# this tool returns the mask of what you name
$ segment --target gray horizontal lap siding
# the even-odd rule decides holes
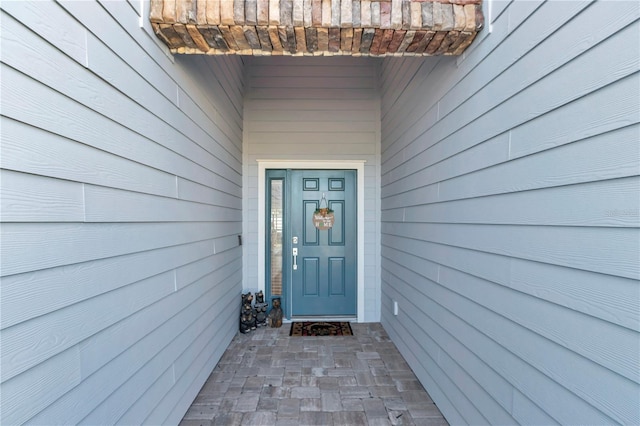
[[[2,2],[2,102],[1,189],[2,342],[2,424],[38,423],[137,424],[177,424],[237,329],[236,301],[242,286],[242,255],[237,236],[242,230],[242,130],[243,64],[239,58],[169,58],[150,31],[139,29],[140,2],[35,2]]]
[[[575,2],[495,2],[491,34],[485,30],[463,58],[418,59],[386,59],[381,67],[382,115],[382,322],[451,424],[612,424],[639,423],[639,290],[640,152],[639,5],[635,2]],[[399,315],[393,316],[393,300],[399,303]]]

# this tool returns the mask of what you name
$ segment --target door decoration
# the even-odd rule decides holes
[[[328,206],[324,192],[319,205],[319,208],[315,210],[312,220],[315,227],[320,230],[327,230],[332,228],[335,220],[334,212]]]
[[[264,301],[264,293],[260,291],[255,295],[257,299],[253,302],[253,296],[251,292],[245,294],[241,294],[241,302],[240,325],[239,329],[241,333],[245,334],[250,332],[259,327],[267,325],[267,314],[266,314],[268,303]]]

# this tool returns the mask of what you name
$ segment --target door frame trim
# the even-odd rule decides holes
[[[266,251],[265,242],[266,234],[264,217],[266,213],[266,169],[307,169],[330,170],[356,170],[357,214],[357,322],[364,322],[364,165],[367,160],[284,160],[258,159],[258,206],[258,289],[265,292],[265,259]]]

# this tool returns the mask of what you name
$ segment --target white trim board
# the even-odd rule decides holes
[[[364,322],[364,199],[364,165],[366,160],[277,160],[258,160],[258,206],[258,289],[265,292],[265,223],[264,219],[265,213],[266,188],[265,183],[267,169],[314,169],[357,170],[357,321]]]

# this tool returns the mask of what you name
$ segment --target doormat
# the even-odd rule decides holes
[[[291,323],[290,335],[295,337],[300,336],[354,336],[349,322],[322,322],[306,321],[304,322],[295,322]]]

